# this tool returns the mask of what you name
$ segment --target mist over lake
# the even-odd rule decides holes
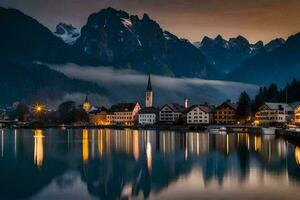
[[[202,103],[206,102],[214,104],[218,104],[227,99],[231,99],[235,102],[242,91],[246,91],[250,96],[254,96],[258,90],[258,86],[256,85],[235,82],[214,80],[207,80],[196,78],[178,78],[163,76],[151,75],[154,92],[154,104],[157,106],[170,102],[176,102],[181,103],[185,97],[189,99],[190,104]],[[54,69],[68,76],[68,77],[91,82],[96,83],[105,88],[109,91],[109,94],[105,96],[94,94],[90,94],[91,100],[97,101],[93,103],[109,104],[121,102],[139,101],[139,102],[144,103],[144,93],[146,88],[148,75],[139,73],[133,70],[115,69],[111,67],[94,67],[86,66],[82,67],[74,64],[67,64],[65,65],[51,65],[50,68]],[[83,93],[81,98],[77,93],[75,100],[85,98]],[[68,94],[69,98],[73,98],[73,94]],[[105,102],[98,102],[102,100]]]

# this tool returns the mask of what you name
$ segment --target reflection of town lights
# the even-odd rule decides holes
[[[257,136],[255,136],[254,139],[254,145],[255,151],[260,152],[261,152],[262,146],[262,142],[261,137]]]
[[[43,134],[42,130],[35,130],[34,135],[34,164],[38,167],[40,168],[42,166],[44,158],[44,153]]]
[[[136,131],[133,131],[133,151],[134,159],[137,160],[139,159],[139,136],[138,131],[134,130]]]
[[[100,130],[98,130],[98,153],[100,158],[102,158],[104,149],[104,141],[105,143],[104,138],[104,134],[102,129]]]
[[[146,152],[147,162],[147,166],[150,173],[152,169],[152,150],[151,143],[149,142],[147,142]]]
[[[300,147],[295,147],[295,153],[294,151],[295,160],[298,165],[300,165]]]
[[[83,162],[86,163],[87,163],[89,156],[89,144],[88,135],[88,131],[87,129],[83,129],[82,134],[82,154]]]

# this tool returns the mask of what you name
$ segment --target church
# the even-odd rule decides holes
[[[158,113],[158,109],[154,107],[153,106],[153,93],[151,81],[151,75],[149,74],[145,97],[145,107],[142,109],[140,111],[138,115],[138,123],[141,125],[152,125],[156,123],[157,123]]]

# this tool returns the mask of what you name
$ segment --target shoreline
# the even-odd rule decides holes
[[[117,129],[121,130],[125,129],[138,130],[155,130],[160,131],[158,130],[167,131],[207,131],[211,129],[218,129],[221,127],[226,127],[227,132],[244,132],[257,133],[261,133],[261,128],[263,127],[259,127],[248,125],[178,125],[168,124],[146,125],[136,125],[132,126],[118,125],[87,125],[89,124],[83,125],[60,125],[54,124],[56,125],[15,125],[3,127],[2,128],[28,129],[48,129],[52,128],[61,129]]]

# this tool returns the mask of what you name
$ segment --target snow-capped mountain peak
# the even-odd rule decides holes
[[[56,27],[56,32],[55,30],[54,34],[59,37],[66,43],[70,45],[73,45],[80,36],[80,30],[74,27],[70,24],[63,23],[59,23]]]

